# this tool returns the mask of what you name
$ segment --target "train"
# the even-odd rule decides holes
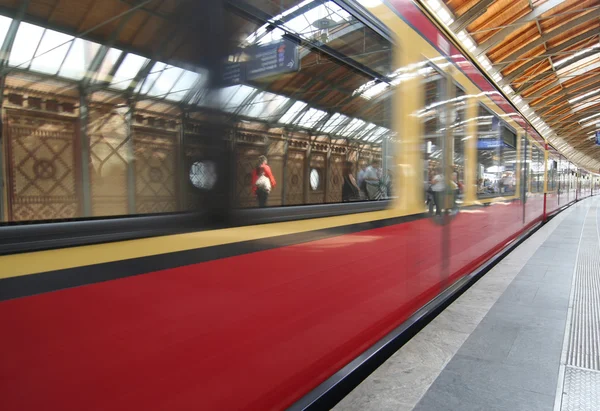
[[[188,46],[150,55],[142,41],[98,43],[101,37],[69,36],[68,21],[43,27],[38,19],[17,23],[13,49],[25,54],[29,43],[41,42],[25,67],[16,56],[7,59],[8,74],[3,78],[0,237],[0,392],[3,411],[32,409],[267,410],[320,408],[351,390],[375,354],[390,350],[424,314],[436,311],[470,279],[550,218],[576,202],[600,192],[600,174],[577,166],[544,140],[472,58],[418,3],[410,0],[245,0],[215,1],[212,7],[192,14],[174,29],[202,31]],[[144,33],[141,26],[176,9],[147,9],[142,2],[126,11],[137,17],[122,21],[127,33]],[[39,48],[63,56],[36,63]],[[187,24],[206,15],[206,24]],[[201,30],[222,29],[215,37]],[[93,13],[114,13],[108,6]],[[93,77],[79,68],[92,67]]]

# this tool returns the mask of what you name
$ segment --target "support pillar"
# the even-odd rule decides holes
[[[125,115],[125,124],[127,135],[127,141],[126,145],[127,155],[127,182],[128,204],[128,214],[132,215],[137,213],[136,208],[136,203],[135,166],[135,152],[133,136],[133,105],[130,103],[128,109]]]
[[[80,133],[79,134],[80,145],[81,179],[81,193],[82,217],[88,217],[92,215],[91,192],[90,167],[91,162],[90,153],[90,146],[88,132],[88,128],[89,114],[87,96],[86,92],[83,89],[80,93],[79,120]]]

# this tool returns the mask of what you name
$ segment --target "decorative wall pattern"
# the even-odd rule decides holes
[[[176,164],[177,152],[176,133],[160,133],[156,130],[135,127],[134,132],[135,170],[135,204],[137,213],[161,213],[177,211],[177,195]]]
[[[92,215],[97,216],[123,215],[128,213],[128,167],[132,160],[129,153],[128,128],[125,113],[99,108],[91,108],[89,112],[88,132],[90,147],[90,175],[92,203]]]
[[[6,110],[6,123],[8,160],[9,220],[16,221],[42,220],[72,218],[80,216],[79,192],[77,186],[75,149],[76,133],[76,122],[72,119],[30,114],[24,111]]]

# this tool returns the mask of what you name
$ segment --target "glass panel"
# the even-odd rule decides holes
[[[3,140],[15,157],[4,176],[9,191],[11,208],[3,218],[10,221],[56,220],[198,210],[215,199],[205,194],[220,184],[220,165],[212,156],[234,155],[232,202],[238,207],[275,206],[334,203],[345,201],[378,200],[390,197],[394,160],[391,100],[399,83],[384,83],[371,72],[392,73],[392,45],[332,1],[252,0],[258,10],[266,10],[269,16],[282,15],[275,23],[235,11],[239,1],[224,10],[227,39],[218,50],[225,59],[243,65],[242,75],[216,91],[214,85],[223,84],[211,65],[217,62],[204,46],[219,39],[181,38],[159,53],[156,43],[140,41],[146,32],[132,24],[141,20],[136,17],[123,24],[122,33],[94,33],[95,42],[21,22],[11,56],[7,56],[11,67],[21,66],[6,73],[6,96],[2,114],[12,126]],[[285,43],[297,58],[294,63],[263,74],[246,75],[258,51],[275,50],[275,58],[280,58],[279,42],[286,31],[309,41]],[[268,156],[268,184],[257,183],[261,156]],[[130,38],[126,51],[109,47],[111,35]],[[12,20],[0,15],[0,39],[4,38]],[[153,53],[170,57],[166,61],[150,61]],[[256,194],[260,184],[268,193]],[[258,49],[256,44],[278,46]],[[214,126],[223,120],[227,127]],[[82,141],[90,142],[83,150]],[[122,93],[132,86],[132,93]]]
[[[391,46],[387,40],[368,28],[333,1],[314,0],[310,1],[290,1],[284,9],[282,5],[276,7],[271,1],[261,0],[246,1],[263,12],[268,13],[271,17],[267,23],[259,27],[247,37],[243,44],[244,47],[280,41],[285,32],[292,33],[303,39],[319,44],[323,44],[355,61],[383,74],[392,74]]]
[[[256,91],[254,88],[243,85],[238,85],[225,88],[220,92],[219,99],[220,104],[222,109],[229,112],[233,112],[241,108],[240,107],[248,97]]]
[[[445,181],[443,169],[443,142],[445,131],[443,128],[442,121],[446,106],[443,102],[446,100],[445,85],[446,79],[437,71],[431,68],[422,72],[425,95],[425,106],[418,114],[424,124],[424,136],[422,152],[424,153],[424,183],[426,191],[425,200],[430,214],[442,215],[442,208],[443,194],[445,191]]]
[[[464,169],[465,163],[465,154],[464,149],[467,136],[466,129],[466,114],[467,100],[464,91],[459,87],[455,85],[455,96],[452,105],[452,120],[453,122],[451,128],[453,134],[454,146],[453,156],[454,166],[454,177],[458,186],[459,194],[459,200],[461,203],[464,193],[464,177],[465,173]]]
[[[499,123],[498,118],[484,107],[481,104],[478,109],[477,125],[478,130],[477,151],[478,155],[477,176],[477,192],[479,198],[483,198],[496,196],[500,194],[500,182],[502,178],[501,160],[502,150],[502,141],[500,137]]]
[[[154,83],[152,87],[148,92],[148,95],[152,96],[163,97],[167,95],[173,88],[185,71],[183,69],[171,66],[168,66],[162,73],[162,74]]]
[[[307,105],[306,103],[298,101],[294,103],[290,109],[283,115],[279,121],[279,122],[284,123],[291,123],[300,113]]]
[[[66,55],[70,48],[75,37],[50,30],[46,30],[41,41],[30,68],[33,70],[49,74],[56,74],[64,60]]]
[[[345,116],[338,113],[335,113],[325,124],[321,131],[326,134],[333,133],[341,128],[341,126],[349,121],[349,118]]]
[[[117,70],[112,81],[111,80],[110,86],[114,88],[122,90],[126,89],[130,85],[132,80],[136,77],[143,65],[149,59],[133,54],[129,53],[125,58]]]
[[[544,178],[544,153],[537,145],[533,144],[531,150],[532,154],[531,161],[530,185],[532,193],[539,193],[543,192]]]
[[[270,93],[265,92],[261,92],[250,102],[246,108],[242,110],[240,114],[244,116],[253,117],[258,119],[271,121],[275,119],[275,117],[279,111],[289,100],[288,98]]]
[[[28,68],[40,41],[45,30],[41,27],[30,24],[29,23],[21,22],[18,30],[8,62],[9,66],[16,66],[22,68]]]
[[[149,74],[140,82],[142,85],[140,89],[141,94],[147,94],[149,90],[153,87],[156,82],[162,75],[167,65],[166,63],[156,62],[152,68]]]
[[[74,42],[66,58],[59,71],[59,76],[75,80],[81,80],[84,76],[94,57],[100,48],[99,44],[77,38]]]
[[[94,73],[89,73],[95,80],[100,81],[110,81],[114,80],[108,77],[108,76],[115,66],[115,65],[123,52],[121,50],[110,48],[107,52],[105,57],[102,62],[99,69]],[[129,84],[127,82],[126,88]],[[96,56],[92,56],[92,60],[93,58]]]
[[[0,44],[4,44],[3,43],[6,37],[6,35],[12,22],[12,19],[5,16],[0,16]]]
[[[239,126],[245,130],[260,130],[261,138],[268,141],[264,147],[255,147],[252,156],[239,161],[237,204],[241,207],[269,206],[363,200],[387,198],[392,191],[388,189],[394,164],[393,155],[384,155],[387,139],[391,138],[391,103],[394,87],[386,82],[377,93],[366,93],[376,79],[327,54],[306,45],[289,42],[283,44],[286,50],[291,49],[300,60],[298,68],[276,70],[260,76],[242,82],[256,88],[257,93],[243,103],[249,106],[240,111],[245,124]],[[273,18],[258,24],[240,17],[245,22],[231,28],[238,38],[245,39],[231,53],[237,60],[251,65],[258,51],[268,53],[268,45],[276,45],[283,40],[283,33],[290,33],[307,40],[314,45],[325,45],[355,65],[365,64],[386,74],[391,73],[391,44],[346,12],[337,3],[325,1],[284,1],[250,0],[250,15],[253,7]],[[275,182],[268,193],[257,194],[256,180],[259,172],[259,157],[256,152],[268,155],[267,164]],[[312,186],[308,175],[313,174]]]

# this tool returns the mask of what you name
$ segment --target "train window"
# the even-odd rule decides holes
[[[452,129],[454,141],[453,151],[454,155],[453,159],[454,163],[454,167],[458,177],[461,187],[464,180],[464,159],[465,155],[464,151],[465,141],[467,136],[466,129],[466,116],[467,98],[463,89],[458,86],[455,86],[455,93],[453,107],[453,121],[454,121]]]
[[[516,186],[516,134],[505,125],[500,123],[498,117],[480,104],[478,112],[478,135],[477,146],[478,156],[477,179],[477,192],[479,198],[514,195]]]
[[[544,180],[544,153],[537,145],[533,144],[531,151],[530,186],[530,192],[535,193],[543,192]]]
[[[92,40],[74,37],[50,28],[15,20],[17,30],[3,77],[2,114],[6,127],[2,137],[0,177],[8,207],[0,207],[0,221],[16,222],[167,213],[202,210],[230,192],[236,207],[255,207],[259,204],[254,185],[256,173],[266,173],[270,186],[265,205],[316,204],[389,197],[387,170],[394,164],[388,144],[393,134],[390,118],[394,71],[392,43],[333,1],[269,0],[229,1],[226,10],[214,10],[221,23],[210,25],[212,30],[223,30],[220,37],[208,32],[208,25],[193,23],[208,20],[218,3],[183,2],[173,19],[187,21],[169,28],[173,34],[150,35],[141,8],[119,26],[122,33],[146,33],[150,38],[117,48],[108,37],[101,43],[101,33]],[[357,187],[361,167],[375,175],[371,196]],[[205,13],[201,16],[188,10],[201,7]],[[224,130],[213,124],[225,117]],[[343,198],[343,191],[355,193]]]
[[[547,172],[548,181],[547,185],[548,187],[548,191],[555,191],[557,188],[557,177],[558,161],[553,159],[554,158],[549,157],[547,162],[547,166],[548,174]]]
[[[425,199],[431,213],[433,211],[437,200],[435,196],[434,178],[438,175],[442,175],[443,157],[443,148],[444,130],[442,124],[445,116],[446,104],[443,103],[446,99],[446,78],[443,73],[432,66],[427,65],[420,71],[424,87],[425,99],[425,106],[419,113],[423,123],[424,136],[422,150],[424,157],[424,180],[426,191]]]
[[[236,47],[232,47],[233,60],[246,64],[246,77],[243,86],[250,90],[236,100],[236,106],[230,109],[239,121],[234,137],[236,186],[234,204],[239,207],[298,205],[384,199],[390,196],[393,151],[389,146],[389,139],[393,138],[391,122],[391,102],[395,87],[380,79],[393,72],[392,44],[334,2],[328,1],[287,1],[252,0],[232,5],[231,29],[236,38],[245,39]],[[257,197],[255,185],[257,173],[261,166],[267,166],[273,188],[262,198]],[[284,64],[277,68],[264,71],[257,60],[273,49]],[[270,21],[263,21],[266,12]]]

